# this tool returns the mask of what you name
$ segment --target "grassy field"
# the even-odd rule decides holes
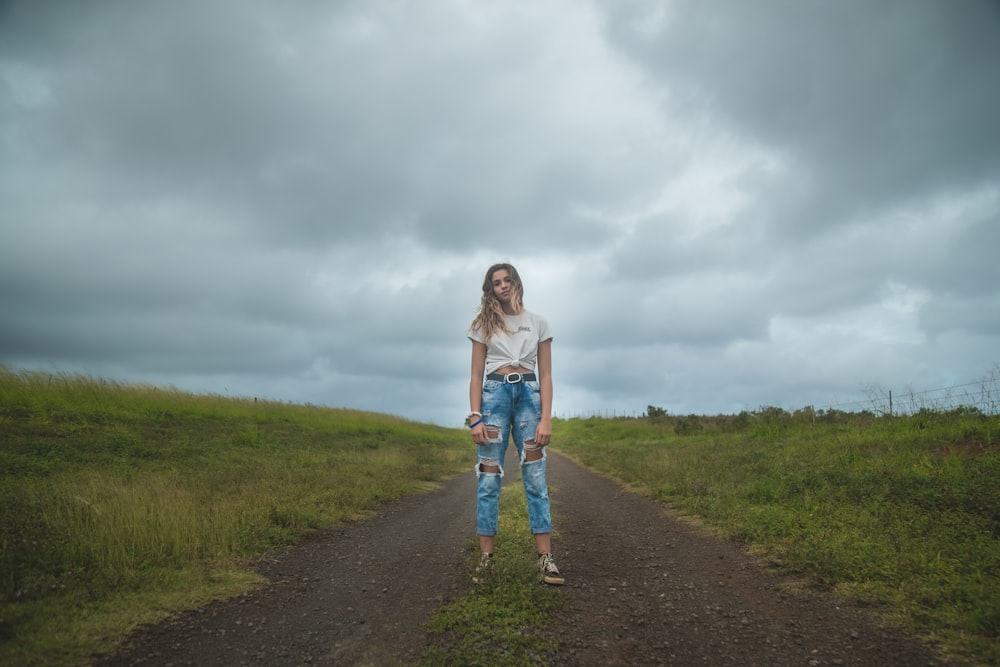
[[[436,481],[469,465],[468,444],[464,433],[385,415],[270,402],[195,395],[147,386],[128,386],[85,378],[0,370],[0,664],[79,664],[139,623],[155,621],[171,610],[199,605],[213,598],[239,593],[259,583],[247,565],[271,548],[292,542],[304,534],[366,513],[379,502],[429,488]]]
[[[270,549],[346,519],[363,516],[381,501],[420,491],[469,465],[465,431],[420,424],[385,415],[262,401],[193,395],[175,390],[0,369],[0,664],[82,664],[135,625],[259,585],[249,565]],[[1000,418],[971,410],[923,411],[907,417],[878,417],[863,413],[794,413],[768,407],[752,413],[720,417],[654,415],[648,418],[555,420],[557,449],[686,514],[801,575],[802,580],[871,603],[892,620],[984,664],[1000,664]],[[538,585],[521,493],[503,495],[502,533],[526,538],[503,540],[499,586],[478,587],[447,602],[434,617],[425,664],[461,664],[470,654],[511,664],[532,664],[553,649],[541,633],[527,633],[563,601],[557,590]]]
[[[942,412],[923,411],[905,417],[878,417],[866,414],[796,412],[768,408],[731,417],[674,417],[662,414],[654,418],[569,420],[556,423],[554,437],[559,450],[591,468],[609,474],[637,492],[656,498],[725,536],[743,542],[766,557],[801,575],[803,580],[877,606],[890,619],[984,664],[1000,664],[1000,418],[965,409]]]

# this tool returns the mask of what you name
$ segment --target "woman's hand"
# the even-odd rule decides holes
[[[470,429],[471,431],[473,442],[478,445],[482,445],[486,443],[486,428],[484,423],[480,423]]]
[[[547,446],[550,444],[552,435],[552,428],[551,419],[543,418],[536,428],[534,440],[535,444],[541,446]]]

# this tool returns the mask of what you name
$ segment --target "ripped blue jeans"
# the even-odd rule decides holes
[[[531,534],[547,534],[552,532],[549,499],[546,478],[546,451],[541,447],[541,459],[534,461],[526,461],[526,451],[535,449],[534,441],[535,431],[541,418],[541,405],[538,381],[524,381],[513,384],[487,379],[484,383],[481,409],[487,432],[487,444],[479,445],[476,472],[478,481],[477,500],[477,533],[482,536],[494,536],[498,533],[499,508],[504,460],[511,435],[518,452],[521,467],[522,483],[526,496]],[[499,468],[499,472],[484,471],[486,466]]]

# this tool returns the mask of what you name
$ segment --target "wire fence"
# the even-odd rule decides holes
[[[987,415],[1000,415],[1000,370],[994,369],[991,375],[981,380],[939,388],[916,391],[909,388],[899,391],[877,387],[868,388],[868,399],[831,404],[822,408],[827,411],[836,410],[846,412],[868,411],[878,415],[904,415],[927,411],[945,412],[964,408],[973,409]]]
[[[646,410],[601,409],[599,410],[581,410],[569,412],[560,412],[554,413],[554,417],[562,419],[583,419],[592,418],[615,419],[634,419],[643,418],[647,416]]]
[[[897,390],[888,389],[878,385],[871,386],[864,390],[866,398],[822,405],[805,406],[817,411],[869,412],[879,416],[888,415],[900,416],[918,413],[922,411],[945,412],[960,409],[973,409],[987,415],[1000,415],[1000,365],[996,365],[988,376],[982,379],[940,388],[919,390],[908,388]],[[642,418],[647,416],[646,410],[610,409],[583,411],[555,415],[561,418],[602,418],[617,419]]]

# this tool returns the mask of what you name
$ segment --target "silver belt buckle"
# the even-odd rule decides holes
[[[506,374],[504,378],[505,383],[510,384],[515,384],[521,382],[521,373],[517,372],[514,373]]]

